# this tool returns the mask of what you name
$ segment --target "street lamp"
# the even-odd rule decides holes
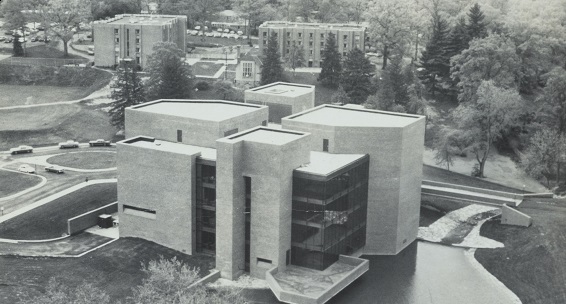
[[[4,207],[2,207],[4,206],[0,207],[0,212],[1,212],[0,216],[3,216],[4,212]]]

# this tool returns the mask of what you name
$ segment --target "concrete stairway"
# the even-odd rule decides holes
[[[445,198],[454,199],[465,202],[481,204],[493,206],[501,206],[506,203],[509,206],[517,206],[523,201],[523,195],[519,194],[492,190],[465,186],[439,182],[423,180],[421,189],[421,193],[424,195],[436,196]]]

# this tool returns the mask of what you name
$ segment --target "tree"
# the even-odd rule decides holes
[[[546,179],[546,184],[547,188],[550,188],[550,182],[553,176],[558,183],[560,176],[560,162],[562,158],[563,151],[566,150],[566,140],[563,133],[561,134],[555,130],[545,128],[536,132],[530,139],[530,143],[521,159],[521,165],[529,176],[539,179],[543,177]]]
[[[434,97],[436,91],[441,91],[442,88],[442,84],[448,82],[450,74],[449,33],[449,29],[448,24],[440,15],[436,15],[433,20],[432,35],[423,52],[420,61],[421,66],[424,70],[421,72],[420,76],[424,83],[427,86]]]
[[[298,46],[296,44],[293,40],[293,44],[288,54],[287,53],[284,59],[287,67],[292,69],[293,71],[293,76],[295,76],[295,70],[297,67],[301,67],[305,66],[305,55],[304,48],[302,45]]]
[[[109,111],[110,119],[111,124],[120,130],[124,130],[125,124],[125,108],[131,106],[142,103],[145,101],[143,84],[137,72],[137,68],[133,61],[122,61],[117,71],[117,77],[115,81],[111,86],[112,90],[110,98],[114,100]]]
[[[233,101],[244,102],[242,91],[232,86],[232,83],[228,81],[223,80],[219,80],[214,83],[213,87],[215,92],[222,97],[223,100],[228,100]]]
[[[468,34],[466,22],[464,17],[461,17],[452,29],[449,36],[449,40],[448,53],[450,57],[460,54],[461,52],[469,47],[469,43],[471,39]]]
[[[351,103],[351,99],[350,98],[345,91],[342,86],[339,86],[338,90],[332,94],[331,99],[332,100],[330,100],[332,104],[347,104]]]
[[[480,6],[477,2],[475,5],[471,7],[468,14],[468,18],[469,22],[467,28],[468,36],[472,39],[477,39],[486,38],[487,34],[486,24],[484,22],[485,17]]]
[[[466,143],[466,150],[474,154],[478,163],[478,168],[477,177],[484,177],[484,171],[486,162],[494,142],[502,136],[503,132],[511,128],[516,124],[521,113],[521,98],[516,90],[497,87],[493,81],[482,81],[477,91],[477,100],[474,102],[467,102],[460,104],[453,113],[454,118],[457,123],[459,128]]]
[[[363,15],[367,9],[368,5],[368,0],[352,0],[350,1],[345,1],[343,6],[341,8],[345,10],[347,18],[347,22],[351,21],[357,23],[355,24],[360,24]]]
[[[189,24],[203,23],[212,20],[213,15],[223,10],[224,8],[221,0],[161,0],[159,4],[158,10],[160,14],[166,14],[177,15],[181,14],[187,16]]]
[[[184,54],[182,50],[178,48],[176,44],[171,42],[158,42],[153,45],[153,53],[148,57],[146,69],[150,76],[146,83],[147,94],[150,99],[185,99],[191,97],[193,88],[191,71],[190,67],[184,60]]]
[[[22,44],[20,40],[21,36],[17,34],[13,35],[13,55],[16,57],[21,57],[25,55],[24,48],[23,50]]]
[[[343,70],[340,77],[340,84],[341,86],[350,98],[353,103],[359,104],[363,103],[372,92],[371,83],[371,78],[375,72],[374,68],[361,50],[357,48],[355,48],[348,53],[343,63]]]
[[[148,265],[144,265],[141,270],[148,276],[143,280],[141,285],[134,288],[133,295],[129,300],[130,303],[141,304],[189,304],[200,303],[223,304],[243,304],[245,302],[238,292],[227,290],[208,291],[202,284],[195,284],[200,277],[198,269],[189,267],[175,258],[168,260],[162,257],[157,261],[150,261]]]
[[[492,80],[495,85],[506,88],[516,88],[521,75],[520,70],[520,60],[516,53],[515,46],[511,40],[499,34],[492,34],[483,39],[475,39],[470,42],[470,47],[459,55],[453,57],[451,63],[451,79],[458,80],[458,86],[460,90],[458,97],[459,102],[463,102],[474,101],[476,97],[476,91],[483,80]]]
[[[49,26],[47,30],[58,38],[63,42],[64,52],[64,56],[68,56],[68,43],[72,38],[74,34],[73,30],[80,22],[84,22],[91,18],[91,8],[88,1],[78,0],[49,0],[46,5],[39,7],[38,11],[42,23]]]
[[[234,0],[232,4],[233,9],[237,12],[240,17],[246,20],[246,25],[247,27],[246,34],[248,37],[249,41],[251,41],[251,30],[261,18],[264,13],[266,9],[265,8],[269,5],[266,0]]]
[[[342,71],[341,56],[336,45],[335,34],[329,33],[324,46],[324,49],[321,55],[322,60],[321,67],[321,71],[318,77],[317,81],[322,83],[323,86],[336,88],[339,84],[340,78]]]
[[[141,1],[135,0],[91,0],[91,14],[92,20],[98,20],[103,19],[107,17],[113,17],[118,14],[132,14],[139,13],[142,9]]]
[[[267,48],[264,49],[263,60],[263,64],[261,68],[261,79],[260,84],[263,85],[281,81],[283,80],[283,70],[276,33],[273,33],[269,36]]]
[[[102,290],[92,285],[93,284],[84,283],[74,288],[69,288],[68,284],[64,284],[54,278],[51,278],[44,294],[34,297],[26,296],[18,303],[25,304],[59,304],[63,303],[100,304],[106,304],[110,303],[109,296]]]
[[[556,67],[547,75],[548,79],[544,91],[544,95],[541,97],[544,103],[543,106],[543,113],[546,117],[542,118],[549,123],[549,127],[553,129],[557,129],[560,135],[566,135],[566,70],[560,67]]]
[[[433,149],[435,150],[435,154],[434,158],[437,165],[445,165],[448,171],[450,171],[450,166],[454,165],[453,157],[457,155],[462,154],[461,142],[459,137],[461,136],[460,131],[444,127],[437,133],[434,139],[433,144]]]
[[[0,2],[0,12],[5,16],[4,18],[5,22],[3,26],[4,29],[15,30],[19,31],[19,34],[17,31],[17,38],[14,34],[13,51],[14,56],[25,56],[25,50],[19,40],[19,38],[23,36],[25,39],[25,35],[26,25],[29,20],[29,15],[23,13],[23,9],[31,9],[32,3],[28,0],[7,0],[4,2]]]
[[[382,69],[386,68],[389,57],[390,59],[391,52],[397,49],[403,49],[406,44],[411,33],[410,29],[411,19],[411,11],[408,0],[377,0],[370,3],[366,12],[365,18],[369,24],[368,29],[369,36],[379,45],[383,57]]]

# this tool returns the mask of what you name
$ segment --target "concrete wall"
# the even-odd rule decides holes
[[[112,214],[118,212],[118,203],[116,202],[91,211],[86,213],[72,218],[67,220],[67,233],[70,235],[74,235],[96,225],[98,221],[98,216],[104,214]]]
[[[315,91],[313,86],[311,92],[306,93],[296,96],[285,96],[284,94],[278,95],[261,92],[263,91],[258,91],[259,88],[251,89],[245,91],[245,97],[246,103],[260,104],[265,105],[277,104],[282,105],[287,105],[291,106],[291,112],[289,115],[301,112],[314,107],[315,105]],[[270,121],[276,121],[272,119],[273,114],[270,107]],[[278,122],[280,122],[282,117],[278,117]],[[288,85],[294,85],[293,83]]]
[[[177,142],[177,130],[182,130],[182,143],[212,148],[216,148],[216,140],[224,136],[224,132],[237,128],[241,131],[254,127],[262,125],[262,122],[268,119],[268,108],[259,108],[255,111],[223,121],[212,121],[160,114],[136,110],[137,109],[126,108],[126,125],[125,130],[127,138],[143,135],[166,141]]]
[[[532,218],[526,214],[523,213],[506,205],[502,205],[501,223],[508,225],[513,225],[525,227],[529,227],[532,223]]]
[[[194,250],[194,228],[195,224],[194,201],[195,192],[193,188],[195,175],[195,159],[198,155],[181,154],[136,147],[131,144],[117,143],[118,167],[118,192],[120,227],[121,236],[143,238],[188,254],[192,254]],[[148,209],[156,211],[155,218],[150,218],[124,213],[124,205]]]

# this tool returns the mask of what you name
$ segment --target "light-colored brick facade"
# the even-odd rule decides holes
[[[95,65],[103,67],[112,67],[119,63],[121,59],[129,58],[144,68],[147,62],[147,56],[151,55],[153,46],[157,42],[174,42],[185,54],[186,48],[186,28],[187,20],[186,16],[176,15],[167,15],[125,14],[123,15],[118,15],[111,19],[107,20],[94,22],[94,37]]]
[[[335,36],[338,52],[344,56],[348,52],[355,48],[364,50],[365,36],[365,26],[348,24],[310,23],[301,23],[277,21],[268,21],[259,26],[259,42],[260,54],[267,45],[268,38],[272,33],[276,33],[278,40],[278,44],[280,53],[283,58],[291,51],[294,45],[297,47],[302,46],[304,50],[305,65],[309,67],[320,67],[320,63],[322,59],[321,55],[328,36],[331,32]]]

